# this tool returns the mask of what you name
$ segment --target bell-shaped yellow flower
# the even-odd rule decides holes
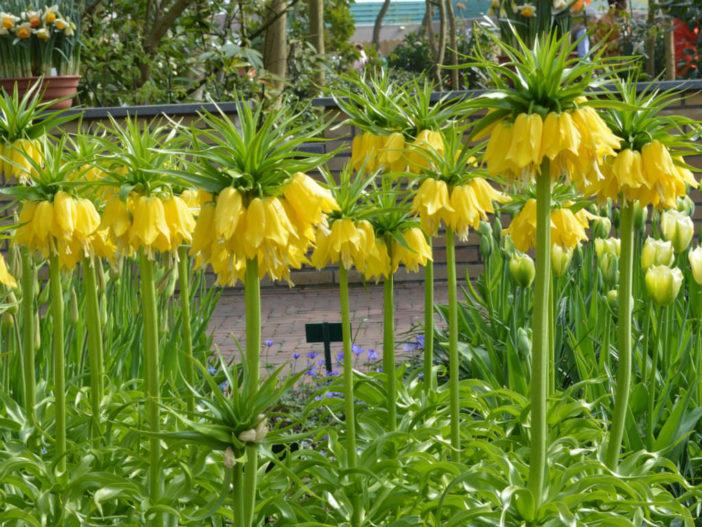
[[[231,187],[227,187],[218,194],[216,202],[217,202],[214,221],[215,223],[215,234],[218,239],[223,240],[228,240],[233,236],[243,211],[242,197],[238,190]]]
[[[645,283],[648,294],[653,298],[657,305],[664,307],[672,304],[678,295],[683,279],[682,272],[677,268],[671,268],[664,265],[652,265],[646,272]]]
[[[33,243],[34,233],[32,224],[37,204],[37,202],[31,201],[23,201],[18,219],[18,225],[14,235],[14,242],[19,245],[23,245],[31,247]]]
[[[671,243],[676,254],[683,252],[689,245],[692,239],[694,231],[694,226],[691,218],[685,214],[674,210],[669,210],[662,213],[661,218],[661,230],[664,238]]]
[[[101,220],[100,229],[104,229],[109,228],[116,239],[120,239],[127,234],[131,226],[132,220],[126,204],[116,195],[109,199],[105,206]]]
[[[294,212],[293,214],[288,214],[290,220],[295,226],[300,234],[312,241],[313,237],[312,225],[324,223],[324,215],[340,209],[330,190],[324,188],[306,174],[297,172],[282,193],[286,201]]]
[[[161,199],[153,196],[139,196],[135,204],[133,215],[133,222],[129,231],[129,242],[133,249],[145,248],[150,254],[154,250],[163,252],[171,249],[170,236],[170,232],[166,220],[164,207]]]
[[[522,252],[527,252],[530,248],[535,246],[536,240],[536,208],[537,204],[535,199],[530,199],[525,204],[523,208],[514,217],[510,225],[504,232],[510,235],[513,241],[515,248]]]
[[[37,205],[34,214],[33,221],[32,221],[35,245],[33,249],[42,251],[45,256],[49,253],[48,247],[43,247],[49,240],[52,232],[56,230],[54,226],[54,215],[52,202],[47,201],[40,201]]]
[[[403,232],[402,235],[408,247],[407,247],[393,240],[392,261],[392,273],[396,272],[401,263],[410,271],[417,272],[419,265],[426,266],[427,262],[432,260],[432,254],[431,249],[426,240],[424,233],[418,227],[413,227]]]
[[[441,220],[446,221],[454,211],[449,202],[448,188],[445,181],[428,178],[422,183],[415,196],[413,201],[412,212],[419,215],[420,221],[426,233],[431,236],[435,236],[439,231]]]
[[[263,241],[266,233],[266,220],[265,207],[263,201],[259,198],[254,198],[249,204],[246,210],[246,228],[244,237],[246,257],[252,259],[257,253],[259,247]]]
[[[330,249],[333,255],[337,255],[346,269],[350,269],[362,248],[362,241],[361,236],[352,219],[348,218],[344,218],[333,222],[331,228],[331,232],[329,237]]]
[[[86,240],[98,230],[101,219],[92,201],[86,198],[77,198],[75,201],[75,225],[74,236],[79,240]]]
[[[55,229],[53,233],[56,238],[70,239],[76,227],[76,204],[73,197],[63,191],[59,191],[55,194],[53,203],[54,217],[54,221],[53,225]]]
[[[698,247],[688,252],[688,257],[692,272],[694,280],[698,285],[702,285],[702,246],[698,246]]]
[[[674,253],[672,243],[669,241],[659,240],[649,237],[645,240],[641,255],[642,270],[646,270],[655,265],[658,266],[662,265],[667,266],[671,266],[674,262]]]
[[[18,285],[14,277],[12,276],[7,268],[6,263],[2,255],[0,255],[0,283],[6,286],[14,289],[18,287]]]
[[[264,239],[277,245],[282,248],[287,247],[289,238],[293,230],[288,218],[283,207],[278,198],[272,197],[268,197],[263,200],[265,215],[265,230]]]
[[[365,266],[363,270],[364,277],[369,280],[373,279],[377,282],[382,277],[388,277],[391,271],[391,263],[387,247],[384,240],[376,238],[375,242],[376,248],[375,252],[367,254],[365,260]]]
[[[567,112],[557,113],[549,112],[544,120],[543,125],[541,143],[541,157],[545,156],[553,160],[563,152],[568,151],[574,155],[578,155],[580,144],[580,134],[573,120],[571,113]]]
[[[384,144],[384,138],[367,132],[360,135],[356,135],[352,141],[351,164],[354,170],[358,171],[365,164],[365,168],[366,172],[372,172],[378,169],[378,155]]]
[[[559,245],[565,249],[573,249],[579,242],[587,240],[585,229],[574,213],[569,208],[561,208],[551,212],[551,238],[552,244]]]
[[[424,129],[418,133],[415,139],[411,144],[407,145],[407,160],[410,170],[415,172],[419,172],[430,165],[432,161],[432,155],[444,156],[444,146],[442,137],[440,132]]]
[[[211,245],[216,241],[215,230],[215,213],[216,207],[215,203],[211,202],[202,206],[195,225],[192,238],[192,245],[190,251],[190,255],[209,254]]]
[[[183,199],[177,196],[173,196],[163,202],[165,216],[171,238],[171,243],[173,248],[180,246],[183,242],[190,243],[195,226],[195,220],[191,210]]]
[[[0,160],[0,165],[6,181],[14,178],[21,184],[28,184],[31,176],[35,175],[36,171],[31,162],[32,161],[37,165],[41,165],[41,145],[39,141],[26,139],[17,139],[12,143],[4,144],[0,144],[0,153],[7,161]]]
[[[512,140],[506,153],[506,159],[514,164],[517,169],[521,169],[526,168],[532,165],[536,167],[540,164],[543,122],[540,114],[529,114],[521,113],[516,118],[513,126],[512,135]]]
[[[400,132],[395,132],[386,137],[382,150],[378,157],[378,164],[386,170],[393,172],[401,172],[405,170],[407,166],[407,162],[404,157],[405,151],[405,138]]]
[[[480,220],[487,220],[487,214],[494,213],[493,202],[504,202],[508,200],[506,196],[496,190],[486,181],[482,178],[473,178],[467,184],[454,187],[451,193],[450,204],[454,211],[454,214],[447,214],[448,218],[445,221],[463,241],[468,238],[469,227],[477,230]]]

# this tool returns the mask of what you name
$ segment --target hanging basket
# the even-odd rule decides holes
[[[70,108],[72,104],[72,98],[77,92],[80,79],[80,75],[67,75],[63,76],[55,76],[43,77],[39,91],[42,95],[42,102],[58,100],[48,108],[55,110]],[[0,89],[4,89],[9,94],[13,93],[16,84],[20,99],[41,77],[20,77],[18,78],[0,78]],[[66,99],[56,100],[66,97]]]

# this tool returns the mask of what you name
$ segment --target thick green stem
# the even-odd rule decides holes
[[[698,381],[697,394],[697,406],[702,406],[702,322],[698,319],[694,321],[694,327],[696,328],[695,349],[696,373]]]
[[[621,238],[621,246],[619,299],[618,330],[619,360],[614,408],[609,438],[605,456],[605,463],[610,470],[616,470],[625,426],[631,380],[632,358],[631,324],[632,310],[633,245],[633,238],[634,203],[628,203],[622,207],[620,224]]]
[[[101,433],[100,418],[100,405],[103,395],[103,381],[102,360],[103,348],[98,297],[98,290],[96,280],[95,266],[91,258],[85,258],[83,264],[86,293],[86,306],[88,337],[88,353],[90,368],[92,423],[92,435],[98,444]]]
[[[433,353],[434,319],[433,313],[434,305],[434,283],[433,261],[428,261],[425,267],[425,273],[424,286],[425,298],[424,345],[424,351],[423,374],[424,390],[427,395],[435,388],[435,382],[433,372]],[[433,253],[432,240],[429,236],[427,240]]]
[[[551,185],[549,160],[545,159],[541,166],[541,174],[536,176],[537,188],[537,207],[536,268],[534,297],[531,395],[531,446],[528,485],[538,505],[541,505],[546,471],[547,427],[547,400],[549,376],[549,324],[548,315],[551,241],[550,243]]]
[[[57,460],[57,469],[60,474],[66,471],[66,405],[64,351],[64,332],[63,315],[64,305],[58,256],[53,250],[50,259],[50,274],[51,302],[53,330],[53,360],[55,415],[55,456]]]
[[[160,438],[156,436],[160,430],[159,400],[160,392],[159,371],[158,320],[153,272],[153,263],[142,250],[140,257],[141,291],[144,320],[144,378],[146,387],[147,403],[147,418],[151,434],[150,439],[150,451],[149,482],[150,500],[153,505],[159,502],[163,493],[163,482],[160,464],[161,449]],[[158,513],[149,521],[149,527],[162,527],[164,523],[163,513]]]
[[[190,274],[189,270],[187,249],[184,245],[178,248],[179,265],[180,295],[183,350],[185,358],[184,371],[185,382],[191,387],[194,386],[194,368],[192,350],[191,321],[190,306]],[[195,410],[195,400],[192,394],[188,393],[186,396],[186,409],[191,416]]]
[[[21,311],[22,315],[22,353],[24,376],[23,396],[25,413],[28,422],[33,424],[35,417],[34,409],[35,405],[35,344],[34,323],[35,319],[34,300],[34,271],[31,253],[28,248],[22,247],[21,253],[22,269],[21,285],[22,289]]]
[[[457,290],[454,231],[447,226],[446,231],[446,253],[448,288],[448,297],[449,317],[448,321],[449,329],[449,403],[451,444],[454,450],[451,455],[451,459],[458,461],[460,457],[459,381],[458,360],[458,334],[457,311]]]
[[[233,487],[234,491],[234,523],[235,527],[241,527],[245,524],[244,511],[244,485],[243,464],[237,462],[237,463],[233,469],[234,471]]]
[[[260,306],[260,285],[258,263],[258,258],[246,260],[245,293],[246,333],[246,357],[249,381],[248,388],[248,396],[253,398],[257,392],[260,378],[261,321]],[[258,448],[256,444],[247,444],[246,448],[247,456],[247,463],[244,475],[245,479],[244,486],[244,517],[245,527],[252,526],[256,497],[258,458]]]
[[[652,356],[651,368],[648,377],[648,407],[646,435],[647,441],[647,447],[649,451],[653,451],[654,435],[654,415],[656,391],[656,376],[658,367],[658,363],[660,339],[662,319],[663,313],[661,308],[657,308],[657,315],[658,329],[654,330],[655,336],[651,352]]]
[[[339,271],[340,295],[342,326],[344,382],[345,417],[347,440],[347,468],[355,468],[357,464],[356,443],[356,430],[353,373],[353,357],[351,349],[351,335],[348,278],[348,272],[344,265],[340,262]],[[361,512],[360,489],[352,495],[352,527],[361,527]]]
[[[389,430],[395,432],[397,425],[396,390],[395,352],[394,343],[394,311],[393,288],[393,274],[390,272],[384,280],[383,339],[383,368],[386,378]],[[388,252],[391,252],[392,239],[386,236],[386,243],[388,247]]]
[[[549,288],[548,318],[549,322],[549,391],[548,395],[553,395],[555,392],[555,318],[554,313],[555,309],[554,300],[555,293],[554,290],[557,279],[552,272],[550,273]]]

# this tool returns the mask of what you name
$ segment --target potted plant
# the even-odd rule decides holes
[[[67,0],[53,0],[53,5],[43,1],[9,0],[0,10],[0,87],[10,94],[16,84],[20,95],[40,78],[45,100],[61,99],[51,107],[55,109],[69,107],[71,103],[70,96],[76,93],[79,81],[80,47],[80,16],[74,2]]]

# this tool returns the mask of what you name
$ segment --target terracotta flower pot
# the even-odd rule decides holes
[[[76,94],[80,78],[80,75],[66,75],[64,76],[52,76],[44,77],[39,91],[42,95],[42,101],[50,101],[67,97],[67,99],[58,101],[50,106],[49,109],[56,110],[69,108],[72,104],[72,97]],[[40,77],[20,77],[18,78],[0,78],[0,89],[4,89],[8,93],[12,93],[16,84],[20,99]]]

